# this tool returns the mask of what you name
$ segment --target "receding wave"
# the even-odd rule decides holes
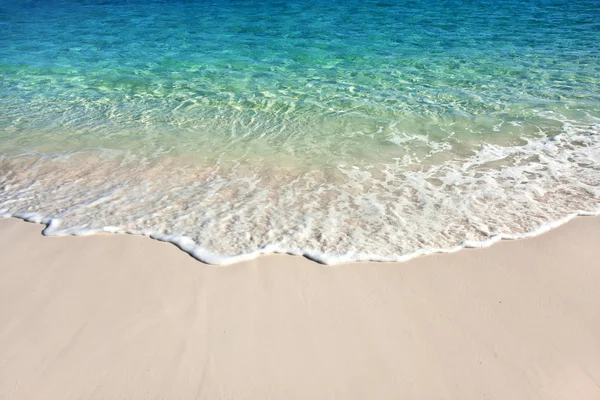
[[[278,168],[254,163],[239,163],[228,166],[188,164],[166,159],[154,164],[141,161],[134,156],[94,151],[58,156],[23,155],[0,160],[1,176],[0,213],[46,224],[45,235],[84,235],[102,232],[134,233],[173,243],[199,260],[215,264],[226,264],[268,253],[285,253],[302,255],[326,264],[363,260],[394,261],[428,253],[453,251],[462,247],[485,246],[503,238],[519,238],[542,232],[575,215],[592,215],[600,213],[600,123],[579,124],[575,121],[563,121],[563,132],[553,137],[529,138],[525,144],[509,146],[486,144],[464,156],[429,164],[411,162],[410,158],[397,158],[393,162],[364,165],[340,164],[331,169]]]

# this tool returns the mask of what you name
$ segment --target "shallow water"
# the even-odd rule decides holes
[[[203,261],[222,263],[271,251],[304,254],[326,263],[362,259],[393,260],[428,252],[489,243],[500,237],[520,237],[576,213],[598,213],[600,193],[600,11],[595,1],[478,1],[365,1],[210,1],[58,1],[0,2],[0,213],[51,223],[47,234],[83,234],[105,231],[142,233],[173,242]]]

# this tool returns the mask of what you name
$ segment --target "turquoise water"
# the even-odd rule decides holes
[[[573,214],[598,213],[600,193],[600,8],[597,1],[204,1],[0,1],[0,213],[50,223],[47,234],[84,234],[106,231],[140,233],[173,242],[203,261],[224,263],[266,252],[290,252],[329,262],[360,259],[393,260],[429,252],[490,243],[501,237],[518,237],[538,231]]]

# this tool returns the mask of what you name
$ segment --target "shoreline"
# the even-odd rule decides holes
[[[0,214],[48,224],[45,233],[53,235],[88,235],[103,231],[142,234],[173,243],[198,260],[213,264],[229,264],[250,259],[265,253],[304,255],[320,263],[331,264],[360,261],[402,261],[424,254],[455,251],[463,247],[484,247],[504,238],[511,239],[530,236],[562,223],[575,215],[600,213],[597,195],[598,174],[594,168],[600,151],[600,136],[596,137],[593,131],[533,140],[524,145],[503,148],[486,145],[466,158],[453,159],[408,171],[402,163],[390,170],[383,164],[373,170],[347,165],[337,171],[346,177],[345,183],[329,180],[327,171],[277,176],[274,169],[271,173],[230,171],[223,176],[216,170],[192,170],[179,175],[168,169],[138,165],[131,161],[116,168],[111,167],[114,160],[102,160],[92,163],[73,163],[53,160],[9,159],[3,165],[6,175]],[[530,157],[541,157],[539,162],[529,163]],[[36,213],[18,213],[31,209]]]
[[[466,240],[452,247],[421,250],[390,257],[360,253],[336,254],[322,253],[308,249],[288,249],[270,244],[258,250],[233,256],[225,256],[213,253],[200,246],[190,238],[183,236],[171,235],[148,232],[123,230],[113,227],[107,227],[100,229],[90,229],[76,232],[69,230],[62,232],[60,227],[61,223],[59,219],[49,218],[37,213],[0,213],[0,219],[15,219],[44,226],[41,232],[44,236],[64,237],[73,236],[85,237],[108,233],[112,234],[140,236],[161,242],[169,243],[196,260],[203,264],[225,266],[248,262],[264,256],[281,255],[303,257],[318,264],[334,266],[355,263],[403,263],[421,257],[442,254],[451,254],[462,250],[476,248],[486,248],[502,241],[530,239],[551,231],[577,218],[586,217],[600,217],[600,207],[595,211],[575,211],[561,218],[544,223],[533,230],[522,233],[504,234],[498,234],[481,241],[470,241]]]
[[[223,268],[200,263],[171,245],[132,235],[100,235],[81,237],[43,237],[39,226],[12,218],[0,220],[0,359],[0,397],[8,399],[149,398],[292,398],[431,398],[594,399],[600,397],[600,278],[598,237],[600,217],[582,217],[533,238],[500,242],[490,247],[420,257],[401,263],[350,263],[327,267],[298,256],[269,255]]]

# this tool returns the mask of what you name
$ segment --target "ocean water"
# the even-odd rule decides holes
[[[224,264],[270,252],[301,254],[325,264],[356,260],[402,260],[421,254],[490,244],[497,240],[535,235],[576,215],[600,214],[600,8],[597,0],[428,0],[416,1],[300,0],[176,1],[155,0],[0,0],[0,213],[47,224],[44,234],[57,235],[126,231],[169,241],[204,262]]]

